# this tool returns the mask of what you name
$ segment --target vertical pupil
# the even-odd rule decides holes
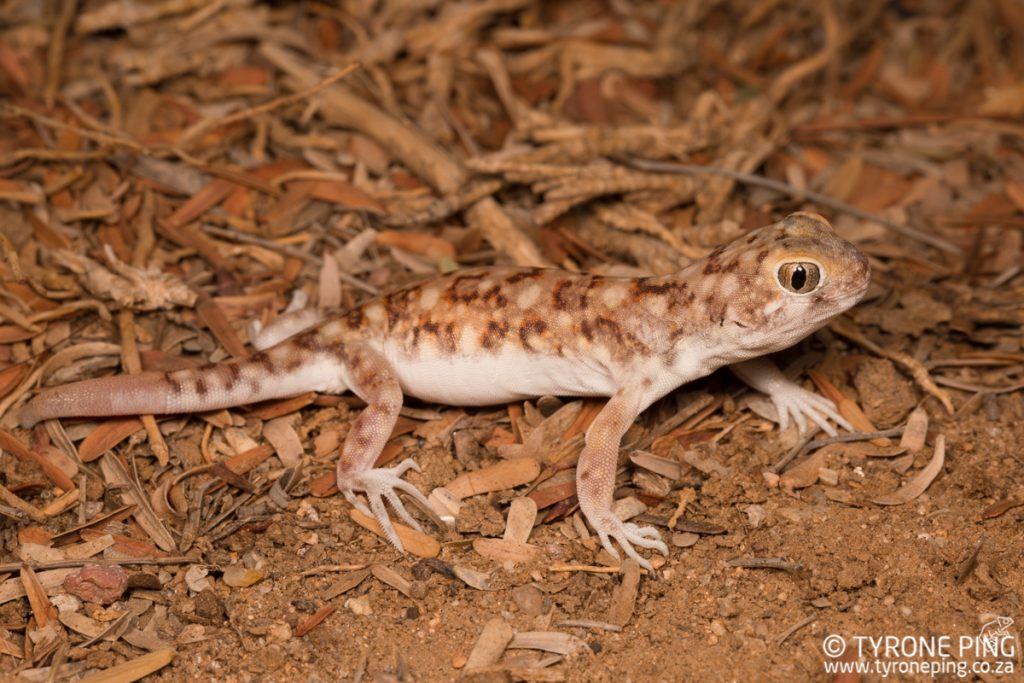
[[[806,283],[807,275],[803,265],[797,265],[793,270],[791,283],[794,290],[798,291],[803,289]]]

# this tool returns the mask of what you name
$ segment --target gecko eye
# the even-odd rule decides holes
[[[818,264],[803,262],[787,263],[781,265],[778,271],[778,278],[781,285],[787,290],[799,294],[806,294],[817,288],[821,278],[820,269]]]

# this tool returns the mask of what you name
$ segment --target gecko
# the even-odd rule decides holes
[[[421,529],[398,495],[399,491],[428,506],[425,496],[402,476],[419,467],[409,458],[391,468],[374,465],[393,429],[405,396],[449,405],[472,406],[507,403],[546,395],[609,397],[587,431],[575,474],[579,508],[611,557],[620,557],[611,540],[645,569],[653,566],[634,547],[668,553],[657,529],[622,521],[611,511],[622,436],[644,410],[676,388],[728,365],[745,382],[768,396],[777,410],[781,430],[792,420],[804,431],[809,421],[834,436],[832,423],[853,431],[832,402],[785,377],[764,355],[793,345],[860,301],[868,286],[871,274],[866,257],[817,214],[799,212],[742,236],[670,275],[634,278],[607,276],[541,268],[495,267],[463,269],[407,286],[328,317],[304,311],[284,315],[253,338],[254,355],[192,369],[95,378],[43,390],[22,409],[19,422],[25,427],[58,417],[193,413],[231,407],[310,392],[353,393],[367,404],[354,420],[339,452],[336,471],[338,489],[353,506],[377,519],[390,543],[403,549],[385,503],[408,525]]]

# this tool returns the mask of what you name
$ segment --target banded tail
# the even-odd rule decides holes
[[[326,391],[338,394],[346,389],[344,365],[336,355],[298,352],[289,341],[264,352],[258,353],[247,359],[164,373],[155,372],[91,379],[45,390],[26,405],[19,415],[20,424],[28,429],[43,420],[61,417],[189,413],[213,410],[297,395],[309,391]]]

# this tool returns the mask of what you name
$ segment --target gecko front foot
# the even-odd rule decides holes
[[[420,471],[419,465],[411,459],[407,459],[392,468],[376,468],[355,474],[348,472],[342,473],[339,467],[338,480],[338,487],[345,497],[357,510],[376,519],[390,543],[400,551],[404,550],[397,533],[388,515],[384,502],[386,499],[405,523],[418,531],[422,530],[420,524],[409,514],[396,491],[401,491],[407,494],[426,509],[430,509],[427,499],[416,487],[400,478],[409,470]],[[369,510],[357,494],[360,491],[364,493],[369,504]]]
[[[634,549],[634,544],[643,548],[658,550],[664,556],[668,556],[668,549],[665,543],[661,540],[659,531],[651,527],[642,527],[634,523],[621,521],[609,510],[595,515],[585,515],[596,532],[603,547],[614,558],[619,560],[619,555],[612,544],[610,539],[614,538],[625,553],[642,567],[653,572],[653,566]]]
[[[855,431],[851,424],[839,414],[834,403],[828,399],[805,389],[794,383],[789,383],[773,389],[768,395],[778,413],[780,430],[786,430],[791,416],[801,433],[806,431],[808,418],[830,436],[837,436],[837,431],[828,420],[832,420],[841,427],[851,432]]]

